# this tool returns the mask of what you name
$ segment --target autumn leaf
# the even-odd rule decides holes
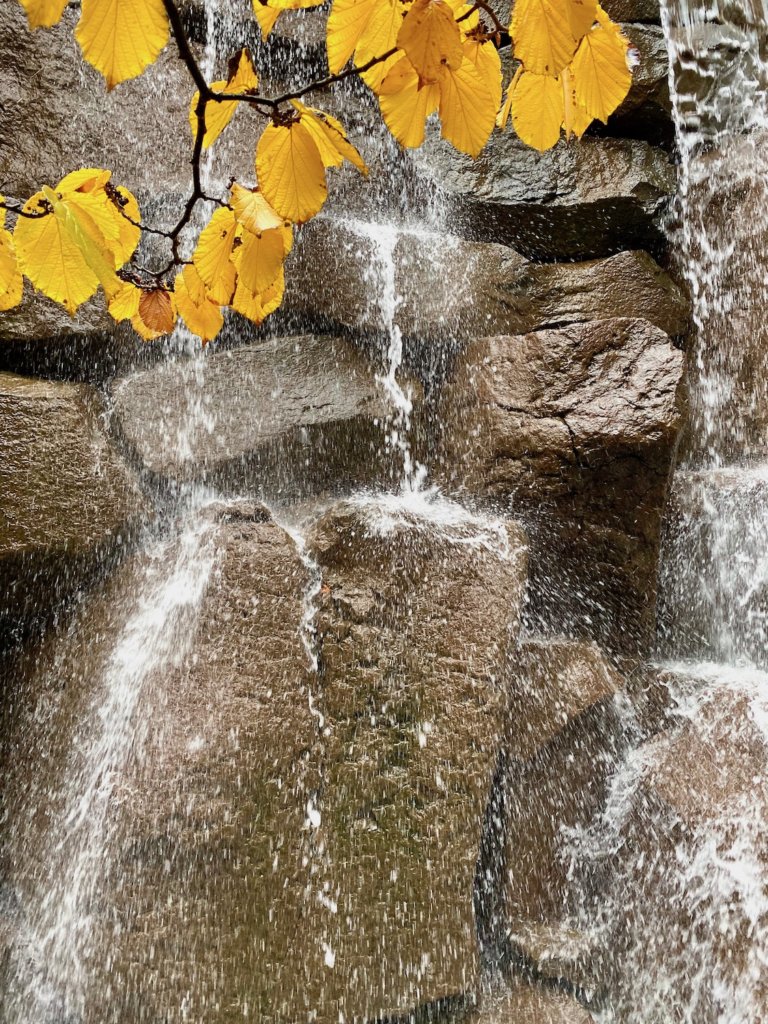
[[[138,76],[153,63],[169,40],[169,23],[162,0],[82,0],[82,14],[76,30],[76,36],[85,59],[104,75],[108,91],[121,82]]]
[[[518,79],[512,97],[512,117],[514,128],[522,141],[540,151],[547,150],[556,144],[560,137],[560,132],[564,119],[564,96],[561,82],[556,78],[524,72]]]
[[[397,45],[404,51],[422,82],[436,82],[446,68],[455,71],[461,66],[464,57],[460,30],[449,5],[443,0],[415,0],[404,19],[397,38]]]
[[[397,46],[397,39],[403,20],[403,6],[396,0],[381,0],[355,51],[355,61],[358,66],[365,66],[374,58],[382,56]],[[396,64],[402,55],[395,53],[385,61],[380,62],[361,74],[361,79],[377,94],[381,84],[391,68]]]
[[[8,231],[0,226],[0,312],[13,308],[21,301],[23,290],[23,278],[18,265],[13,237]]]
[[[325,0],[253,0],[254,11],[262,33],[262,37],[265,41],[271,32],[279,16],[282,11],[304,9],[320,6]]]
[[[266,231],[260,234],[242,233],[241,244],[233,250],[233,261],[237,269],[239,281],[252,293],[260,294],[270,287],[276,279],[282,267],[285,254],[285,245],[281,228]]]
[[[500,110],[502,97],[502,71],[501,62],[498,51],[491,40],[480,41],[474,38],[465,42],[463,49],[466,56],[474,66],[493,99],[495,113]]]
[[[523,66],[519,65],[514,74],[510,82],[504,95],[504,101],[498,114],[496,123],[499,128],[503,130],[507,125],[511,111],[512,102],[512,98],[516,84],[523,72]]]
[[[338,74],[355,52],[382,0],[334,0],[327,22],[327,51],[330,74]]]
[[[238,283],[231,305],[233,309],[257,325],[261,324],[263,320],[280,306],[284,293],[285,282],[282,269],[274,283],[263,294],[256,294],[249,291],[242,282]]]
[[[606,122],[609,117],[624,100],[631,86],[632,77],[627,62],[628,40],[602,10],[598,9],[598,23],[584,36],[569,69],[576,103],[583,108],[590,117]]]
[[[348,141],[343,127],[339,121],[326,113],[306,106],[297,100],[292,100],[292,105],[300,113],[302,122],[314,139],[325,167],[338,167],[347,159],[366,177],[369,173],[368,168],[356,148]]]
[[[323,162],[316,143],[307,127],[299,119],[287,125],[268,125],[259,140],[256,153],[256,169],[261,190],[267,200],[278,214],[296,223],[303,223],[317,214],[327,198],[327,187]]]
[[[27,13],[29,28],[34,29],[40,27],[51,27],[59,22],[67,5],[68,0],[19,0]]]
[[[227,208],[220,208],[215,211],[209,223],[200,234],[192,261],[211,298],[221,305],[226,305],[230,302],[235,286],[236,270],[230,259],[232,253],[237,231],[237,223],[233,211]]]
[[[255,234],[275,228],[282,227],[286,221],[275,212],[258,189],[247,189],[234,182],[231,188],[231,196],[230,203],[239,224],[245,229]]]
[[[514,56],[523,63],[525,70],[536,74],[555,76],[570,63],[584,34],[596,18],[596,0],[516,0],[510,30],[514,45]]]
[[[560,79],[562,84],[564,104],[563,128],[569,141],[574,134],[578,139],[582,136],[593,120],[586,111],[577,101],[570,68],[565,68],[561,74]]]
[[[146,340],[154,340],[173,331],[176,320],[176,314],[174,298],[173,294],[163,288],[148,290],[142,290],[139,300],[139,306],[137,314],[131,320],[132,325],[139,335]]]
[[[211,83],[211,89],[216,92],[247,93],[251,91],[255,92],[258,87],[258,80],[248,48],[243,48],[236,60],[234,72],[228,80],[219,80]],[[208,149],[218,138],[230,122],[239,105],[239,101],[211,101],[207,104],[205,114],[205,132],[203,140],[203,148]],[[194,139],[197,135],[198,125],[197,110],[200,92],[195,92],[190,105],[189,120]]]
[[[108,303],[108,311],[115,321],[120,322],[135,317],[139,311],[139,302],[143,291],[131,282],[122,282],[116,289]]]
[[[442,137],[450,142],[459,150],[473,157],[478,156],[488,140],[495,124],[497,109],[496,99],[472,62],[466,56],[458,70],[446,69],[439,83],[440,95],[439,111],[442,123]]]
[[[428,116],[437,110],[440,100],[440,92],[437,84],[420,85],[419,77],[408,58],[404,55],[388,73],[379,90],[379,104],[384,121],[392,135],[406,148],[415,148],[423,144],[425,133],[425,123]]]
[[[194,265],[186,265],[174,282],[176,307],[190,331],[199,337],[205,343],[214,339],[223,325],[223,315],[219,304],[210,298]]]

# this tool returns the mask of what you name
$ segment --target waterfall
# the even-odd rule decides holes
[[[768,336],[763,315],[768,298],[767,105],[765,49],[768,19],[761,5],[722,5],[670,0],[662,14],[671,63],[670,79],[680,163],[677,207],[670,230],[678,264],[692,295],[694,331],[689,354],[689,413],[672,482],[660,571],[659,632],[656,672],[669,708],[664,731],[644,743],[639,736],[613,778],[607,805],[591,828],[574,836],[573,854],[593,897],[584,897],[580,923],[595,935],[609,985],[607,1020],[629,1024],[753,1024],[764,1019],[768,965],[768,860],[765,855],[768,736],[768,608],[766,601]]]

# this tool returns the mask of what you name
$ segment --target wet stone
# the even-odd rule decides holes
[[[62,599],[74,593],[100,566],[116,556],[149,513],[148,506],[132,475],[109,443],[103,429],[103,407],[95,390],[84,385],[40,381],[0,372],[0,487],[3,497],[0,540],[0,634],[18,627],[32,618],[46,618]]]
[[[653,627],[656,575],[662,512],[680,415],[678,393],[683,371],[683,356],[663,333],[644,320],[613,319],[523,335],[478,338],[458,357],[438,402],[439,443],[436,475],[449,487],[526,516],[531,529],[532,619],[561,630],[566,626],[625,652],[643,649]]]
[[[114,424],[140,467],[154,479],[177,482],[201,480],[228,488],[245,487],[280,500],[346,484],[388,480],[396,472],[395,459],[386,446],[386,425],[393,411],[369,361],[349,342],[339,337],[305,335],[273,339],[228,351],[204,353],[199,359],[162,365],[119,382],[114,389]],[[402,386],[418,402],[421,386],[403,379]]]
[[[539,985],[519,981],[512,982],[502,991],[489,995],[478,1009],[466,1019],[466,1024],[593,1024],[594,1017],[572,997],[565,993]]]

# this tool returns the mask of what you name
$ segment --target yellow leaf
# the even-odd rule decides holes
[[[13,308],[20,302],[23,291],[23,278],[18,266],[13,238],[7,230],[0,228],[0,312]]]
[[[254,11],[261,30],[263,40],[266,40],[271,32],[281,12],[274,8],[267,6],[265,0],[253,0]]]
[[[234,182],[231,189],[231,205],[238,223],[245,229],[255,234],[268,230],[284,226],[285,220],[275,212],[258,189],[247,189]]]
[[[458,24],[463,38],[474,29],[477,28],[480,22],[480,15],[479,10],[469,3],[465,3],[464,0],[445,0],[453,13],[454,17]],[[460,18],[464,19],[459,22]]]
[[[38,290],[63,305],[73,316],[79,306],[94,294],[101,279],[105,282],[114,274],[106,240],[101,236],[97,221],[78,203],[62,200],[51,189],[45,188],[26,202],[24,212],[37,213],[47,210],[46,215],[33,218],[20,217],[15,228],[14,237],[20,268]]]
[[[564,118],[564,101],[562,85],[558,79],[543,75],[535,75],[524,71],[518,80],[512,96],[512,116],[514,128],[522,141],[540,151],[548,150],[558,142]]]
[[[381,0],[334,0],[327,22],[327,50],[330,74],[339,73],[355,51],[379,5]]]
[[[366,177],[369,172],[368,168],[357,150],[348,140],[343,127],[337,119],[322,111],[307,107],[295,99],[291,104],[302,114],[302,121],[308,129],[316,143],[325,167],[341,165],[345,159],[351,163]]]
[[[211,298],[222,306],[230,302],[235,286],[236,270],[230,259],[236,235],[237,223],[233,211],[227,208],[220,208],[215,211],[209,223],[201,233],[193,257],[193,263]]]
[[[238,272],[239,280],[247,290],[255,294],[261,293],[271,286],[277,277],[282,267],[285,254],[285,246],[282,229],[273,229],[257,235],[245,231],[240,238],[241,244],[234,249],[233,260]]]
[[[243,47],[236,61],[234,74],[226,81],[222,80],[211,82],[211,89],[215,92],[245,93],[255,91],[258,86],[258,79],[248,49]],[[205,120],[206,128],[202,148],[207,149],[215,142],[231,120],[239,105],[239,101],[218,101],[212,100],[206,105]],[[189,120],[193,138],[197,135],[198,124],[197,109],[199,98],[199,92],[195,92],[190,105]]]
[[[169,40],[169,23],[162,0],[83,0],[81,17],[75,32],[85,59],[105,76],[108,91],[123,81],[137,76],[156,59]]]
[[[239,281],[232,303],[232,308],[256,324],[261,324],[266,317],[277,309],[282,301],[284,290],[284,276],[282,268],[278,277],[271,287],[261,294],[255,294],[250,291]]]
[[[208,297],[203,283],[193,265],[186,265],[175,281],[175,291],[176,307],[190,331],[200,337],[203,342],[206,343],[214,339],[223,325],[223,315],[219,304]]]
[[[604,122],[624,100],[631,86],[632,76],[627,64],[628,41],[616,26],[600,11],[601,21],[584,36],[569,69],[574,90],[575,100],[591,118],[597,118]]]
[[[138,311],[131,321],[134,328],[145,340],[152,340],[172,332],[176,321],[175,303],[173,294],[162,288],[150,290],[143,290],[139,298],[139,306]]]
[[[143,291],[131,282],[122,282],[108,302],[108,310],[113,319],[118,322],[135,317],[139,311],[139,301]]]
[[[423,82],[435,82],[446,68],[455,71],[462,65],[463,55],[461,34],[450,6],[443,0],[415,0],[404,19],[397,38],[397,46],[403,50]]]
[[[355,51],[355,61],[358,66],[363,66],[376,57],[382,56],[397,46],[397,37],[403,21],[403,6],[396,0],[381,0]],[[400,58],[401,54],[395,54],[385,61],[379,63],[361,74],[362,79],[376,94],[388,72]]]
[[[466,56],[458,70],[446,69],[440,81],[440,115],[442,123],[442,136],[453,144],[458,150],[474,157],[478,156],[488,140],[495,124],[497,109],[495,98],[471,61]]]
[[[256,153],[256,168],[260,187],[265,197],[278,214],[296,223],[303,223],[318,213],[327,198],[325,171],[319,150],[311,134],[300,120],[287,125],[268,125],[259,140]]]
[[[512,98],[517,82],[523,72],[522,65],[519,65],[516,70],[507,88],[505,95],[504,102],[497,116],[496,124],[501,130],[505,129],[511,112]]]
[[[464,43],[464,53],[475,67],[480,77],[493,98],[495,112],[498,112],[501,106],[502,92],[502,71],[501,62],[498,51],[491,40],[481,42],[476,39],[471,39]]]
[[[578,139],[582,136],[593,120],[582,106],[577,102],[570,68],[565,68],[561,74],[560,79],[562,84],[564,103],[564,114],[563,125],[568,141],[574,134]]]
[[[281,229],[283,235],[285,256],[287,256],[291,251],[293,246],[293,227],[288,223]]]
[[[60,20],[67,5],[68,0],[21,0],[22,5],[26,11],[30,28],[34,29],[38,27],[51,27]]]
[[[416,148],[424,142],[425,123],[428,116],[437,110],[440,100],[440,92],[437,84],[428,84],[420,87],[419,77],[408,58],[404,55],[389,72],[380,87],[379,100],[382,116],[390,132],[405,148]]]
[[[584,33],[588,31],[596,16],[596,0],[516,0],[510,30],[514,43],[514,54],[523,64],[526,71],[554,76],[569,64]]]

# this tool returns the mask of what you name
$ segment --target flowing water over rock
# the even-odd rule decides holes
[[[75,327],[84,337],[63,359],[62,320],[33,299],[1,322],[1,452],[9,451],[0,563],[14,595],[0,610],[8,644],[0,666],[0,1024],[362,1024],[428,1021],[443,1024],[754,1024],[768,1020],[766,572],[766,207],[765,14],[736,5],[659,11],[651,0],[612,0],[641,60],[629,99],[605,132],[539,157],[506,134],[475,164],[449,153],[433,131],[415,159],[392,145],[365,91],[347,82],[316,101],[345,120],[379,184],[339,173],[324,215],[297,233],[284,307],[261,332],[232,316],[219,344],[202,353],[182,330],[169,344],[104,358],[103,314],[85,309]],[[157,160],[115,138],[114,119],[142,82],[95,105],[89,75],[72,78],[68,36],[60,28],[2,50],[0,77],[10,98],[0,128],[19,135],[18,160],[5,177],[23,192],[42,140],[24,129],[30,107],[64,90],[67,108],[88,112],[75,141],[59,123],[45,161],[110,162],[154,214],[171,221],[186,186],[186,156],[156,140]],[[267,46],[257,38],[248,4],[190,0],[182,6],[206,73],[215,78],[235,45],[251,44],[262,80],[281,90],[305,62],[322,74],[323,11],[286,11]],[[205,164],[208,192],[252,175],[250,130],[241,110]],[[159,123],[186,126],[187,87],[169,53],[150,74]],[[0,0],[0,23],[21,34],[15,0]],[[670,222],[679,259],[672,262],[664,237]],[[657,583],[659,640],[653,653]]]

